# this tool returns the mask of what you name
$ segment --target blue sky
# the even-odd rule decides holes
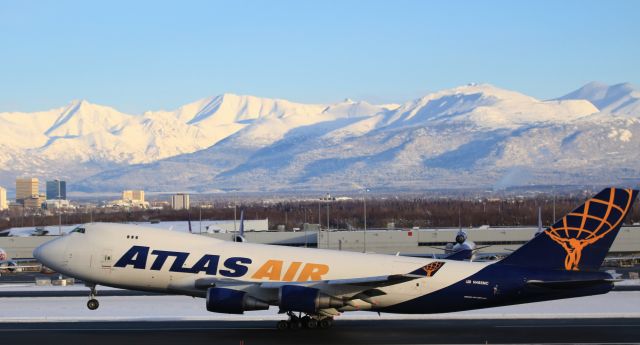
[[[348,97],[376,102],[402,102],[433,91],[473,82],[486,82],[541,98],[559,96],[592,81],[640,83],[640,1],[532,1],[182,1],[0,1],[0,111],[35,111],[60,106],[74,99],[84,99],[132,113],[160,109],[172,109],[193,100],[226,92],[281,98],[304,102],[334,102]]]

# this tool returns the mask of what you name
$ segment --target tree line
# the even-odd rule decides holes
[[[319,224],[323,228],[329,227],[333,229],[362,229],[365,225],[365,202],[362,198],[338,201],[286,201],[271,203],[256,201],[245,201],[234,204],[229,202],[219,203],[216,207],[208,208],[193,207],[189,210],[128,210],[116,211],[97,208],[90,211],[64,213],[60,215],[35,215],[7,217],[0,218],[0,229],[29,226],[39,227],[97,222],[123,222],[170,221],[227,220],[240,218],[240,210],[244,211],[245,219],[269,219],[270,228],[274,230],[280,225],[284,225],[286,229],[301,228],[304,223]],[[366,228],[406,228],[477,227],[482,225],[501,226],[535,226],[538,222],[538,208],[540,208],[543,226],[547,226],[557,219],[583,202],[584,198],[566,196],[554,198],[543,197],[535,198],[519,198],[499,200],[482,199],[474,200],[436,199],[416,198],[412,199],[390,198],[367,198],[366,203]],[[627,225],[640,222],[640,207],[636,204],[626,220]]]

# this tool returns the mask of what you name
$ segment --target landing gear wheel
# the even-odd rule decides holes
[[[302,324],[303,328],[307,328],[307,325],[309,321],[311,318],[309,316],[305,316],[298,319],[302,322]]]
[[[99,304],[98,300],[94,299],[90,299],[87,303],[87,305],[88,309],[92,310],[96,310],[99,306]]]
[[[289,322],[289,328],[293,330],[297,330],[302,328],[302,322],[298,320],[293,320]]]
[[[314,329],[318,328],[318,321],[314,319],[309,319],[306,324],[306,327],[309,329]]]
[[[277,325],[277,329],[280,330],[285,330],[289,328],[289,325],[287,321],[283,320],[279,321],[278,321]]]
[[[321,329],[327,329],[331,327],[332,325],[332,321],[330,318],[326,318],[319,321],[319,325]]]

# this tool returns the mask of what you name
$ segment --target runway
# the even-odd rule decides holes
[[[431,343],[461,344],[554,343],[636,343],[640,337],[640,318],[608,319],[536,319],[492,320],[337,320],[331,330],[276,331],[274,321],[195,321],[75,322],[53,323],[0,323],[0,337],[5,344],[26,344],[47,343],[54,339],[56,343],[72,345],[77,344],[154,344],[232,344],[236,345],[273,344],[423,344]]]

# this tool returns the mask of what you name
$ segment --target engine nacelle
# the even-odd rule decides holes
[[[467,239],[467,234],[463,231],[459,231],[456,236],[455,238],[455,242],[458,244],[463,244]]]
[[[341,299],[325,294],[314,288],[292,285],[287,285],[280,288],[279,295],[279,305],[281,310],[290,311],[296,311],[308,313],[316,313],[319,309],[330,308],[339,308],[344,306],[345,302]]]
[[[252,310],[265,310],[269,308],[269,304],[253,297],[243,291],[225,288],[218,288],[214,287],[207,290],[206,307],[208,311],[213,312],[236,314],[241,314],[245,311]]]

